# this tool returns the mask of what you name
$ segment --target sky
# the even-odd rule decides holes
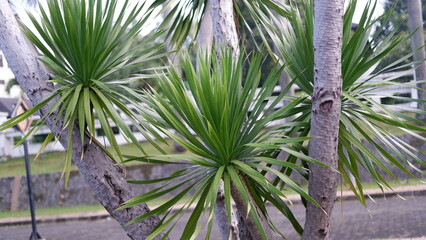
[[[361,16],[364,8],[369,0],[357,0],[357,7],[355,13],[354,19],[354,23],[358,23]],[[31,26],[32,25],[23,8],[18,8],[17,10],[19,15],[21,19],[27,26]],[[374,14],[376,17],[383,13],[383,8],[382,3],[386,0],[377,0],[378,4],[376,8],[375,14]],[[147,27],[153,30],[158,24],[158,21],[155,21],[151,26]],[[24,1],[22,0],[14,0],[17,2]],[[34,8],[33,10],[32,8],[31,12],[35,12]],[[16,4],[21,6],[24,4]],[[346,0],[347,3],[350,0]],[[151,32],[149,31],[143,31],[146,32]]]
[[[367,4],[368,0],[357,0],[357,6],[355,11],[354,22],[357,23],[358,23],[364,9],[364,8]],[[376,12],[375,10],[374,16],[377,17],[381,15],[379,14],[382,14],[384,10],[383,9],[383,4],[384,0],[378,0],[378,3],[376,7]]]

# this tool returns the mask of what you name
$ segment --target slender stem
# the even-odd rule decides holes
[[[37,231],[34,202],[32,188],[31,176],[31,172],[29,160],[28,145],[28,141],[24,140],[23,144],[24,148],[24,154],[26,171],[26,175],[28,191],[29,203],[31,215],[32,232],[31,235],[30,240],[35,239],[41,239],[41,238]]]

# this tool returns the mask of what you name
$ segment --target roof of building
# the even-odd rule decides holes
[[[6,112],[8,113],[8,117],[11,117],[11,115],[15,108],[18,101],[18,98],[0,98],[0,112]]]
[[[16,107],[16,105],[18,102],[19,98],[0,98],[0,112],[7,112],[8,114],[8,118],[10,118],[12,114]],[[30,108],[32,105],[29,101],[25,99],[25,102]]]

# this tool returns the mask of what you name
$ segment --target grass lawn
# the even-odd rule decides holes
[[[389,185],[393,188],[405,186],[425,185],[426,183],[426,179],[405,179],[400,181],[396,180],[388,181]],[[371,189],[379,189],[378,185],[374,182],[365,182],[363,183],[362,183],[364,190]],[[283,189],[283,193],[287,195],[292,195],[297,193],[293,190],[288,188]],[[351,189],[347,186],[343,185],[338,185],[337,190],[338,193],[345,190],[349,190]],[[308,189],[307,185],[306,186],[302,186],[303,191],[308,191]]]
[[[35,155],[30,155],[31,173],[34,174],[49,173],[54,172],[58,172],[62,171],[64,166],[65,160],[65,152],[48,152],[40,155],[38,159],[34,160]],[[25,164],[23,156],[22,158],[17,158],[11,159],[5,162],[0,162],[0,177],[20,176],[25,175]],[[122,153],[128,155],[140,155],[139,151],[136,147],[129,145],[122,145],[121,148]],[[143,142],[142,146],[148,154],[159,154],[158,150],[157,150],[148,142]],[[165,151],[169,153],[173,151],[173,141],[167,139],[168,145],[161,143],[159,144]],[[72,165],[72,169],[76,169],[76,167]]]
[[[58,207],[46,208],[36,209],[36,216],[47,215],[61,214],[68,213],[75,213],[80,212],[95,211],[104,209],[102,205],[79,205],[81,206],[69,207]],[[8,211],[0,212],[0,219],[3,218],[30,217],[30,211],[28,210],[20,210],[18,211]]]
[[[70,213],[90,212],[93,211],[104,210],[104,206],[100,205],[83,205],[71,207],[58,207],[44,208],[36,209],[36,216],[61,214]],[[27,217],[31,217],[29,208],[28,210],[6,211],[0,212],[0,219],[5,218]],[[151,209],[164,203],[170,199],[156,199],[146,203]],[[184,203],[189,199],[185,197],[177,203]]]

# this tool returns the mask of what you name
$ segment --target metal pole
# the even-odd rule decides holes
[[[28,192],[29,198],[29,202],[31,215],[32,231],[31,235],[29,239],[34,240],[43,239],[39,234],[37,231],[36,221],[35,216],[35,210],[33,196],[32,192],[31,173],[29,160],[28,147],[28,141],[26,140],[25,139],[23,143],[24,147],[24,151],[25,161],[27,180]]]

